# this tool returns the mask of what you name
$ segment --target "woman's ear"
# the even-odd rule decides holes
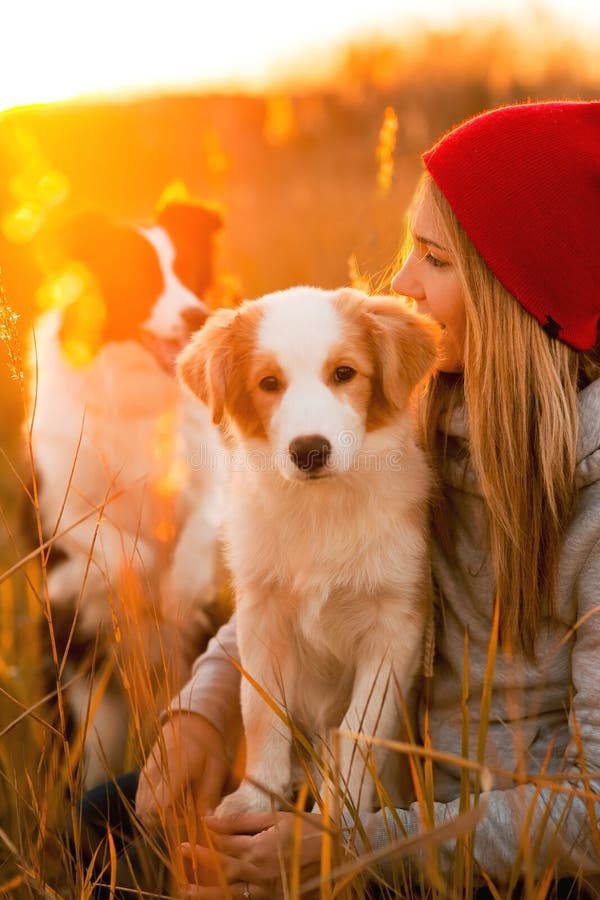
[[[179,379],[186,386],[209,408],[214,423],[219,425],[224,415],[227,387],[233,362],[231,349],[232,333],[232,326],[236,316],[236,311],[231,309],[220,309],[208,317],[205,324],[194,336],[178,357],[176,367]]]
[[[411,393],[420,380],[431,372],[438,358],[441,330],[439,325],[428,317],[412,312],[400,299],[381,297],[368,298],[366,309],[372,324],[371,333],[374,344],[379,388],[373,401],[381,403],[391,411],[405,409]]]

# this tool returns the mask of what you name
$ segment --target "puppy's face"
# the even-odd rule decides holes
[[[177,250],[167,232],[160,225],[146,229],[140,229],[139,233],[154,250],[161,274],[162,289],[147,311],[144,320],[140,323],[141,330],[160,340],[171,341],[176,346],[181,348],[194,331],[201,327],[208,314],[208,307],[176,276],[175,263],[177,259]]]
[[[155,225],[147,228],[117,225],[100,213],[83,214],[71,224],[65,237],[69,256],[85,263],[97,282],[105,310],[102,332],[102,342],[130,340],[141,332],[156,341],[171,342],[174,353],[182,347],[194,331],[201,327],[210,310],[200,299],[213,282],[216,235],[224,223],[218,212],[192,203],[174,203],[162,208]]]
[[[430,320],[412,313],[396,298],[370,298],[354,290],[325,291],[301,287],[272,294],[253,302],[245,302],[237,311],[222,310],[210,317],[178,359],[179,378],[210,407],[216,424],[227,414],[243,446],[252,450],[252,464],[278,469],[286,479],[320,479],[351,469],[368,436],[391,423],[405,410],[411,391],[435,364],[438,329]]]

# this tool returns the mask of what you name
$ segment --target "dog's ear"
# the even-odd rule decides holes
[[[224,224],[223,212],[216,205],[191,202],[172,202],[161,208],[156,222],[167,231],[175,250],[173,265],[174,272],[184,284],[199,297],[204,297],[207,291],[214,285],[217,251],[216,236]]]
[[[83,262],[95,278],[101,293],[105,311],[102,333],[102,342],[127,340],[136,334],[141,323],[148,317],[153,306],[165,288],[164,279],[155,249],[134,227],[114,224],[103,212],[83,213],[71,222],[66,233],[66,248],[70,258]]]
[[[233,361],[232,344],[232,326],[237,314],[234,310],[220,309],[208,317],[204,326],[196,332],[190,342],[179,355],[177,361],[177,373],[180,381],[190,389],[209,409],[214,423],[219,424],[224,416],[227,385],[231,373]]]
[[[366,300],[366,308],[371,324],[371,335],[375,345],[378,382],[374,402],[379,402],[392,411],[404,408],[413,389],[434,367],[438,357],[441,330],[438,324],[430,318],[411,311],[400,298],[374,297]]]

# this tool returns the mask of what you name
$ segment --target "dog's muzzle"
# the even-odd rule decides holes
[[[199,302],[192,306],[184,308],[179,315],[179,327],[175,336],[160,336],[142,325],[137,336],[138,341],[152,354],[163,369],[170,374],[174,374],[176,357],[186,345],[194,333],[203,326],[210,312],[203,302]]]
[[[300,471],[308,473],[314,473],[323,468],[326,464],[331,452],[331,445],[328,439],[321,435],[317,434],[297,437],[289,443],[289,450],[290,456],[294,464]]]
[[[180,317],[185,326],[186,332],[186,336],[188,339],[197,331],[201,329],[210,313],[209,308],[202,302],[198,302],[197,304],[187,307],[180,312]]]

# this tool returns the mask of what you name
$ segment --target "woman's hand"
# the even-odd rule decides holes
[[[141,773],[136,798],[136,812],[141,821],[148,826],[164,823],[181,803],[188,787],[197,816],[214,809],[220,800],[229,771],[223,738],[219,731],[203,716],[191,713],[177,713],[166,722],[158,739],[152,749]]]
[[[204,820],[207,846],[183,844],[181,848],[185,872],[189,883],[186,895],[201,900],[220,900],[225,897],[259,900],[273,900],[284,895],[282,884],[284,880],[289,885],[295,866],[299,884],[303,884],[320,874],[323,828],[321,816],[316,814],[304,814],[300,817],[293,813],[258,813],[225,818],[208,817]],[[318,888],[313,894],[304,896],[319,896]]]

